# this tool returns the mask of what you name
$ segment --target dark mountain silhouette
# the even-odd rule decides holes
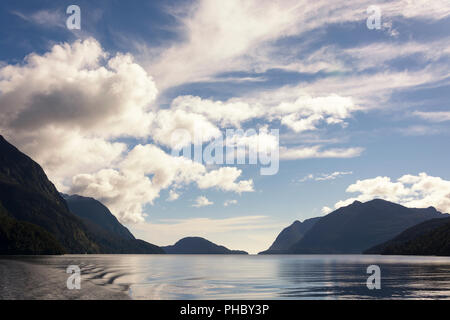
[[[122,225],[106,206],[105,206],[99,201],[93,198],[76,195],[61,194],[65,200],[71,212],[84,219],[103,227],[107,231],[112,233],[123,239],[134,240],[135,238],[127,228]]]
[[[2,209],[2,222],[0,242],[3,254],[80,253],[163,253],[162,249],[158,247],[140,240],[124,240],[100,226],[87,220],[83,220],[70,212],[66,202],[61,196],[39,165],[0,136],[0,205]],[[36,247],[32,245],[26,246],[34,239],[40,245]],[[20,233],[14,233],[13,226],[17,226]]]
[[[162,247],[167,254],[249,254],[244,251],[230,250],[226,247],[217,245],[203,238],[199,237],[187,237],[180,240],[171,246]]]
[[[306,233],[302,239],[291,247],[290,252],[300,254],[320,253],[323,254],[354,254],[361,253],[365,250],[377,244],[387,241],[412,226],[430,219],[449,216],[441,213],[432,207],[423,209],[411,208],[407,208],[398,204],[379,199],[376,199],[365,203],[357,201],[348,206],[340,208],[333,212],[323,217]]]
[[[302,239],[306,232],[310,230],[314,225],[321,217],[317,217],[313,218],[307,219],[302,222],[297,220],[292,224],[284,229],[282,231],[277,237],[273,244],[272,244],[268,250],[258,253],[261,254],[283,254],[288,253],[290,248],[296,243]]]
[[[26,222],[22,222],[18,221],[11,216],[0,203],[0,254],[9,254],[13,253],[18,255],[39,254],[49,255],[62,254],[66,251],[55,238],[55,237],[44,229],[36,225]]]
[[[92,198],[75,195],[69,195],[63,194],[63,197],[67,202],[70,211],[78,216],[96,237],[96,241],[102,246],[103,253],[134,254],[138,254],[157,253],[162,254],[165,252],[160,248],[142,240],[138,240],[132,235],[128,229],[121,224],[112,214],[107,207],[97,200]]]
[[[433,255],[450,256],[450,217],[448,218],[439,218],[426,221],[407,229],[391,240],[375,246],[365,251],[365,254],[401,255]]]
[[[27,222],[41,227],[54,236],[66,252],[89,253],[100,253],[100,248],[82,222],[77,217],[70,213],[64,200],[49,180],[40,166],[30,158],[22,153],[0,136],[0,202],[11,218],[21,222]]]

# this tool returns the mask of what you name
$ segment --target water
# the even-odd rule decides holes
[[[11,259],[0,258],[0,298],[72,299],[115,299],[119,297],[137,299],[427,299],[450,299],[450,257],[440,257],[369,256],[365,255],[306,255],[278,256],[205,255],[67,255],[52,257],[18,257]],[[82,290],[68,292],[65,282],[68,276],[64,270],[70,265],[79,265],[82,271]],[[369,276],[366,272],[368,266],[374,264],[381,267],[381,290],[369,290],[366,285],[366,281]]]

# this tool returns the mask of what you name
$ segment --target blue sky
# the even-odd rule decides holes
[[[40,163],[60,190],[99,198],[139,237],[160,245],[167,245],[184,236],[199,235],[232,248],[257,252],[267,248],[281,229],[294,221],[321,215],[357,199],[363,201],[378,197],[412,206],[434,206],[443,211],[450,212],[449,132],[450,112],[450,6],[448,1],[355,1],[351,3],[321,0],[311,3],[299,1],[186,1],[1,1],[0,10],[0,107],[4,116],[0,118],[0,130],[7,138]],[[262,176],[258,165],[211,166],[185,162],[169,157],[172,146],[168,138],[177,128],[191,131],[199,128],[205,136],[201,142],[205,145],[216,135],[229,128],[257,129],[260,141],[271,141],[263,129],[279,129],[280,166],[277,175]],[[81,8],[81,30],[68,30],[66,8],[74,3]],[[370,16],[366,10],[372,4],[381,12],[380,28],[370,30],[365,23]]]

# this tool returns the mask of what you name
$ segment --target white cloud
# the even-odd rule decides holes
[[[297,133],[316,130],[322,125],[328,126],[338,124],[344,127],[348,124],[344,121],[351,117],[353,113],[362,109],[354,103],[352,98],[339,96],[335,94],[314,97],[307,94],[302,90],[287,87],[283,87],[278,89],[262,92],[255,96],[249,96],[231,99],[227,101],[215,101],[192,96],[181,96],[175,99],[170,110],[161,111],[167,114],[166,120],[160,121],[161,125],[172,126],[168,129],[156,134],[157,140],[169,146],[181,146],[191,143],[195,133],[193,122],[186,115],[199,118],[197,130],[204,133],[197,138],[201,143],[218,136],[216,128],[212,123],[222,126],[231,125],[240,128],[243,123],[252,120],[257,120],[267,124],[257,134],[243,136],[237,135],[225,141],[226,145],[235,146],[244,145],[249,147],[251,151],[266,150],[275,150],[279,145],[278,138],[267,132],[267,125],[276,121]],[[347,158],[359,156],[362,152],[363,148],[333,148],[326,150],[322,150],[320,145],[312,146],[280,147],[280,159],[288,160],[312,158]],[[177,121],[174,113],[183,112],[179,120],[190,125],[170,124]],[[181,127],[186,131],[174,131]],[[169,135],[173,132],[177,132],[177,135]],[[204,131],[200,128],[209,128]]]
[[[194,6],[172,9],[171,13],[178,19],[184,40],[163,51],[157,61],[152,63],[152,67],[162,88],[178,85],[187,81],[191,82],[201,80],[223,71],[229,71],[238,69],[249,63],[252,59],[246,58],[261,44],[284,35],[295,33],[295,25],[300,24],[295,12],[299,12],[298,1],[288,0],[282,3],[265,0],[243,2],[236,0],[228,1],[197,1]]]
[[[269,154],[273,155],[272,160],[276,156],[279,145],[279,131],[269,132],[267,127],[259,128],[259,132],[256,132],[256,130],[252,129],[246,131],[242,130],[236,130],[231,132],[227,132],[225,143],[226,149],[228,153],[238,157],[244,156],[250,153],[253,155]]]
[[[297,66],[304,72],[311,70],[315,72],[326,69],[332,70],[341,69],[341,62],[329,56],[312,54],[306,58],[298,58],[299,54],[290,54],[291,48],[282,46],[277,40],[294,36],[307,43],[309,32],[322,30],[326,27],[335,24],[363,22],[367,19],[366,7],[374,4],[368,0],[358,0],[350,2],[332,2],[325,0],[319,0],[311,4],[303,1],[287,0],[280,2],[265,0],[247,0],[244,5],[240,0],[217,1],[209,0],[197,0],[193,6],[191,2],[185,6],[178,6],[168,11],[177,19],[180,31],[179,35],[182,40],[160,50],[160,54],[149,63],[163,89],[188,82],[205,81],[214,81],[216,75],[224,72],[239,71],[258,71],[263,72],[271,68],[290,68]],[[401,1],[379,3],[384,23],[383,27],[394,36],[397,32],[393,20],[418,19],[429,21],[437,21],[450,16],[450,10],[446,0],[422,1],[399,0]],[[147,55],[149,49],[139,43],[138,47]],[[300,52],[304,52],[302,44],[297,42]],[[314,56],[321,56],[316,60]]]
[[[210,201],[204,196],[200,196],[195,199],[195,203],[191,206],[198,208],[201,207],[209,206],[214,204],[214,202]]]
[[[231,126],[240,127],[243,122],[263,116],[265,112],[258,104],[251,105],[245,101],[237,99],[231,99],[225,102],[211,100],[193,96],[180,96],[172,101],[172,108],[178,110],[183,110],[187,112],[198,114],[204,116],[215,123],[219,124],[223,127]]]
[[[430,65],[420,70],[408,71],[410,70],[400,71],[380,70],[379,72],[358,74],[354,73],[346,77],[338,76],[330,77],[319,79],[302,86],[302,90],[306,91],[313,95],[318,96],[333,92],[343,97],[352,97],[354,103],[366,110],[373,108],[382,108],[390,105],[388,101],[392,93],[396,91],[403,90],[423,85],[431,87],[448,78],[449,72],[436,64]],[[295,86],[291,88],[293,95],[300,89]]]
[[[443,122],[450,121],[450,111],[439,111],[431,112],[433,111],[423,112],[417,111],[412,113],[415,115],[429,121],[434,122]]]
[[[314,174],[309,174],[304,177],[298,180],[298,182],[304,182],[309,180],[313,180],[314,178]]]
[[[231,205],[236,205],[238,203],[237,200],[233,199],[229,200],[227,200],[224,202],[224,206],[227,207]]]
[[[26,57],[23,64],[3,66],[0,70],[0,102],[2,114],[0,118],[0,129],[11,141],[41,164],[58,186],[62,186],[67,178],[81,172],[94,172],[114,164],[126,149],[126,144],[112,141],[119,137],[145,137],[148,133],[153,117],[148,108],[158,92],[151,77],[128,55],[119,54],[111,56],[104,52],[97,41],[91,38],[71,44],[54,45],[50,52],[43,55],[31,54]]]
[[[70,189],[70,193],[93,197],[105,204],[121,222],[143,222],[145,215],[142,211],[143,204],[152,202],[159,194],[160,186],[155,185],[151,179],[147,177],[134,172],[111,169],[103,169],[93,174],[79,174],[74,177],[72,185]]]
[[[316,175],[312,174],[308,174],[308,175],[298,180],[298,182],[304,182],[309,180],[322,181],[330,180],[334,180],[341,176],[354,174],[350,171],[341,172],[337,171],[329,174],[325,173],[324,173]]]
[[[145,215],[142,210],[145,204],[152,204],[155,199],[159,197],[160,191],[171,187],[195,183],[199,189],[215,188],[220,190],[239,193],[253,191],[253,180],[238,180],[241,175],[242,171],[233,167],[224,167],[214,170],[208,171],[204,165],[183,157],[173,157],[154,145],[137,145],[130,151],[122,161],[118,163],[116,169],[105,169],[93,174],[78,174],[73,179],[70,193],[74,193],[97,198],[110,208],[122,222],[139,222],[144,220]],[[172,199],[177,196],[171,194]]]
[[[170,190],[169,193],[169,198],[168,196],[167,201],[173,201],[177,200],[180,196],[181,195],[174,190]]]
[[[192,96],[178,96],[171,105],[171,111],[167,110],[162,111],[168,115],[160,123],[168,123],[167,118],[176,119],[174,112],[181,113],[179,118],[186,122],[186,112],[200,118],[200,128],[205,127],[204,123],[206,118],[210,121],[222,127],[232,126],[240,128],[242,124],[251,120],[259,119],[268,123],[278,120],[281,124],[298,133],[305,131],[316,130],[320,124],[332,125],[337,124],[345,126],[345,120],[351,117],[354,112],[361,110],[350,97],[342,97],[335,94],[314,97],[298,89],[283,87],[275,90],[271,90],[260,93],[256,96],[250,96],[230,99],[226,101],[215,101]],[[211,137],[216,133],[210,128],[211,133],[204,136]],[[165,137],[168,132],[163,132],[157,136]],[[185,129],[189,132],[193,131],[189,126]]]
[[[94,197],[104,202],[121,221],[144,221],[143,206],[154,201],[163,189],[194,183],[201,189],[213,188],[240,193],[253,191],[253,180],[237,180],[243,171],[225,167],[208,171],[204,165],[182,157],[172,157],[154,145],[137,145],[131,148],[124,142],[115,142],[119,138],[146,139],[150,137],[163,144],[170,144],[171,133],[178,129],[196,131],[207,140],[221,131],[202,115],[179,110],[158,110],[152,104],[157,94],[157,90],[152,78],[129,55],[119,54],[112,56],[103,50],[96,40],[91,38],[71,44],[56,45],[45,55],[30,54],[23,64],[1,66],[0,71],[0,103],[1,107],[0,128],[6,137],[41,164],[60,190]],[[172,200],[178,196],[172,192],[169,196]]]
[[[246,180],[242,180],[236,183],[236,179],[240,176],[242,171],[234,167],[222,167],[220,168],[209,172],[205,174],[199,179],[197,181],[198,187],[201,189],[205,189],[213,187],[216,187],[224,191],[233,191],[239,193],[246,192],[250,192],[254,191],[253,186],[253,179]]]
[[[322,150],[320,146],[309,146],[305,147],[302,146],[298,147],[288,148],[284,147],[280,147],[280,159],[287,160],[292,160],[314,158],[349,158],[356,157],[360,156],[364,149],[362,148],[333,148]]]
[[[321,210],[322,214],[323,214],[325,215],[330,213],[334,210],[326,206],[324,206]]]
[[[357,200],[363,202],[371,200],[375,198],[380,198],[401,204],[408,207],[415,207],[420,208],[432,206],[445,213],[450,213],[450,181],[437,177],[430,176],[425,173],[421,173],[418,175],[405,175],[401,177],[396,181],[392,181],[390,177],[379,177],[363,180],[359,180],[355,183],[349,186],[346,191],[350,193],[360,193],[357,197],[347,199],[336,203],[334,208],[337,208],[348,205]]]
[[[237,181],[242,172],[234,167],[208,171],[203,165],[168,156],[156,146],[139,146],[129,152],[125,137],[140,142],[150,140],[165,146],[185,145],[193,141],[181,136],[173,142],[173,133],[181,129],[193,136],[200,132],[202,141],[208,141],[219,134],[223,126],[238,127],[257,118],[266,124],[277,121],[293,132],[319,131],[322,126],[339,125],[344,127],[355,112],[367,106],[382,105],[393,91],[436,82],[448,78],[448,69],[436,62],[448,53],[448,46],[441,42],[435,47],[411,42],[405,45],[371,45],[361,48],[344,50],[343,55],[353,58],[353,64],[347,65],[333,47],[321,48],[301,59],[296,58],[298,51],[286,52],[286,59],[277,59],[277,40],[292,36],[299,36],[331,24],[366,20],[365,9],[370,1],[359,0],[353,3],[336,3],[320,0],[308,5],[294,0],[275,2],[267,0],[250,0],[243,4],[239,0],[219,1],[200,0],[189,8],[183,7],[173,13],[180,25],[182,40],[162,49],[158,58],[149,62],[147,71],[133,61],[133,56],[120,54],[110,55],[92,38],[70,44],[56,45],[45,55],[30,54],[20,65],[0,65],[0,128],[5,136],[40,163],[62,191],[77,190],[105,201],[121,219],[128,221],[142,221],[142,206],[155,200],[162,189],[172,188],[169,199],[177,198],[176,187],[182,184],[195,183],[200,189],[213,188],[240,193],[253,190],[253,180]],[[150,73],[155,74],[162,89],[193,81],[217,81],[223,71],[263,71],[275,66],[286,69],[296,67],[305,72],[354,70],[385,63],[392,57],[403,57],[418,53],[424,56],[424,69],[394,72],[382,67],[378,73],[357,75],[322,78],[305,84],[264,91],[259,89],[256,94],[220,101],[190,96],[182,96],[175,99],[168,110],[159,110],[153,104],[158,91]],[[448,17],[450,11],[445,1],[405,1],[380,4],[383,14],[389,17],[419,18],[434,21]],[[360,156],[362,148],[326,148],[321,145],[305,146],[281,147],[281,158],[286,160],[312,158],[346,158]],[[21,16],[37,23],[60,23],[56,15],[42,11],[30,16]],[[431,120],[443,115],[417,115]],[[273,144],[273,140],[265,139],[266,144]]]
[[[322,174],[314,179],[317,181],[333,180],[341,176],[346,175],[350,175],[354,173],[350,171],[344,172],[337,172],[339,171],[328,174]]]
[[[156,115],[152,130],[152,137],[159,143],[174,148],[180,148],[195,143],[201,143],[209,141],[213,138],[222,135],[219,129],[202,115],[188,112],[181,110],[160,110]]]
[[[296,132],[315,130],[320,122],[324,122],[328,124],[345,124],[343,120],[350,117],[353,112],[359,110],[360,108],[356,106],[351,98],[343,97],[333,94],[328,96],[318,97],[312,97],[303,93],[298,90],[296,99],[293,103],[287,102],[283,102],[271,110],[272,116],[280,118],[282,124],[287,126]]]
[[[334,48],[333,52],[336,54],[348,55],[351,59],[351,63],[359,70],[369,69],[375,67],[383,69],[387,67],[387,63],[395,59],[403,58],[415,55],[418,60],[425,64],[431,62],[436,63],[439,59],[450,55],[450,37],[440,39],[428,42],[424,42],[410,41],[405,43],[387,42],[377,42],[362,46],[349,48],[341,51]]]
[[[55,45],[50,52],[43,55],[30,54],[22,65],[6,65],[0,69],[0,97],[3,115],[0,120],[0,127],[8,138],[40,163],[61,190],[95,197],[104,202],[123,221],[143,221],[142,206],[152,202],[159,196],[160,191],[174,185],[195,182],[199,189],[215,188],[238,193],[254,191],[252,179],[237,181],[242,172],[236,168],[224,167],[208,172],[204,166],[183,158],[171,157],[155,146],[144,146],[138,145],[129,151],[127,145],[114,139],[125,137],[144,139],[152,137],[155,141],[173,147],[172,133],[182,128],[194,136],[199,131],[204,142],[219,134],[218,125],[232,125],[239,126],[241,122],[263,116],[270,120],[292,115],[299,121],[304,117],[319,116],[327,123],[339,122],[357,109],[351,100],[334,95],[316,98],[303,94],[294,99],[280,100],[284,94],[277,92],[268,99],[269,93],[262,97],[262,105],[251,98],[231,100],[224,103],[187,96],[181,97],[167,110],[158,110],[152,104],[157,94],[157,90],[152,78],[128,55],[119,54],[111,56],[103,50],[96,40],[90,38],[70,44]],[[287,159],[315,157],[349,157],[358,155],[362,150],[357,148],[321,150],[319,146],[305,148],[283,149],[282,158]],[[264,131],[258,135],[246,137],[234,142],[275,148],[279,143]],[[80,156],[74,158],[74,149]]]

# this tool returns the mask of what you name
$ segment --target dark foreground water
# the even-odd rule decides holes
[[[54,257],[28,257],[0,258],[0,298],[5,299],[202,299],[422,299],[450,299],[450,258],[438,257],[415,257],[348,255],[247,256],[237,255],[67,255]],[[81,290],[67,290],[66,280],[70,275],[65,272],[68,265],[78,265],[81,269]],[[378,265],[381,270],[381,290],[368,290],[366,283],[368,277],[367,270],[368,265]]]

